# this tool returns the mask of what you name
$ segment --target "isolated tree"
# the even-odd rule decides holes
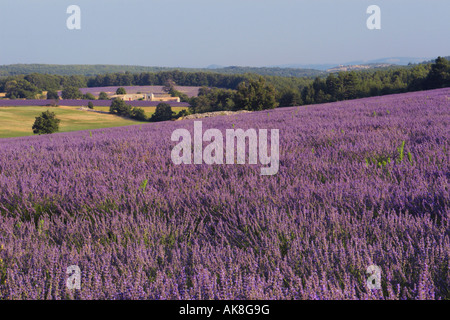
[[[125,95],[126,93],[126,92],[125,88],[121,87],[120,87],[116,90],[116,94],[119,95]]]
[[[56,116],[54,112],[50,112],[49,110],[46,111],[41,113],[41,115],[35,118],[35,121],[32,127],[34,135],[35,134],[50,134],[58,131],[59,130],[59,126],[60,120],[56,118]]]
[[[83,95],[80,90],[76,87],[72,86],[67,86],[69,87],[65,87],[62,91],[62,95],[61,93],[63,99],[78,99],[82,98]]]
[[[47,93],[47,99],[50,100],[58,100],[59,98],[58,92],[55,90],[48,90]]]
[[[94,106],[91,100],[90,102],[89,100],[88,105],[89,110],[90,109],[94,109]]]
[[[244,109],[252,111],[256,111],[260,110],[277,108],[278,104],[276,100],[276,96],[277,94],[275,88],[271,85],[267,85],[265,80],[262,76],[257,80],[251,80],[247,83],[243,82],[238,86],[237,105],[240,109]]]
[[[159,103],[156,108],[156,112],[152,115],[151,120],[152,121],[156,122],[157,121],[164,121],[171,120],[175,113],[173,112],[171,107],[169,104],[165,103]]]
[[[175,85],[176,85],[175,81],[171,80],[173,79],[170,79],[166,80],[162,89],[164,92],[169,93],[174,90],[175,90]]]
[[[98,100],[109,100],[109,96],[104,92],[100,92],[99,95]]]

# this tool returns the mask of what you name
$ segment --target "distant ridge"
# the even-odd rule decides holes
[[[213,64],[214,65],[210,65],[205,68],[207,69],[220,69],[226,67],[224,66]]]
[[[212,65],[207,68],[195,68],[163,67],[134,66],[126,65],[64,65],[42,64],[14,64],[10,65],[0,65],[0,76],[10,76],[35,73],[59,75],[72,75],[95,76],[100,74],[115,73],[123,73],[128,72],[132,73],[153,72],[172,71],[177,70],[187,72],[205,72],[227,74],[239,74],[252,73],[267,76],[300,77],[314,77],[323,73],[323,71],[311,69],[276,68],[264,67],[260,68],[256,67],[245,67],[237,66],[223,67],[216,65]]]
[[[89,65],[71,64],[67,65],[49,64],[22,64],[0,65],[0,77],[23,75],[34,73],[61,75],[66,75],[70,76],[74,75],[93,76],[110,73],[136,73],[149,72],[153,73],[166,71],[199,72],[217,73],[230,75],[251,73],[266,76],[295,77],[312,77],[323,76],[330,72],[397,67],[401,67],[410,64],[433,63],[435,59],[403,57],[392,57],[366,61],[355,61],[339,64],[288,64],[275,66],[261,67],[235,66],[223,66],[215,64],[210,65],[205,68],[162,67],[148,66],[122,65],[109,65],[103,64]],[[448,55],[445,59],[450,59]]]
[[[69,64],[68,65],[46,64],[13,64],[9,65],[0,65],[0,76],[14,75],[36,73],[42,73],[60,75],[75,75],[94,76],[100,74],[127,72],[136,73],[145,72],[155,72],[176,70],[181,68],[161,67],[149,67],[143,66],[121,65],[101,65],[103,64],[91,65]]]
[[[272,66],[272,67],[289,68],[308,68],[315,69],[323,71],[337,67],[341,66],[364,65],[377,65],[382,64],[397,65],[404,66],[409,64],[421,63],[428,60],[431,60],[431,58],[404,57],[403,57],[391,57],[387,58],[383,58],[372,60],[360,60],[341,63],[314,64],[288,64]]]

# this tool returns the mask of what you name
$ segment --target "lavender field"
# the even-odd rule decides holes
[[[189,120],[22,138],[0,139],[0,299],[450,299],[450,176],[449,159],[450,89],[435,90],[319,105],[285,108],[231,116],[221,116],[203,120],[203,128],[280,129],[280,171],[274,176],[260,176],[260,165],[174,165],[171,160],[171,133],[178,128],[193,129],[193,121]],[[374,264],[381,268],[382,290],[369,290],[366,285],[366,268]],[[81,270],[81,290],[66,289],[66,267],[77,264]]]
[[[25,99],[6,100],[0,99],[0,107],[11,106],[49,106],[55,104],[55,100]],[[111,100],[85,100],[68,99],[64,100],[60,100],[56,103],[59,105],[68,106],[87,106],[91,101],[94,107],[103,106],[111,106]],[[161,102],[157,101],[144,101],[134,100],[132,101],[127,101],[126,103],[134,107],[152,107],[156,106]],[[190,105],[188,103],[172,101],[168,101],[167,103],[174,107],[187,107]]]

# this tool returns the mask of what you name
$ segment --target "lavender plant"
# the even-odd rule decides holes
[[[260,176],[259,165],[174,165],[171,161],[171,133],[178,128],[193,130],[192,120],[155,123],[124,128],[113,128],[40,136],[0,140],[0,299],[450,299],[450,231],[449,156],[450,88],[428,91],[301,107],[277,109],[236,116],[221,116],[203,120],[204,128],[280,129],[280,169],[276,176]],[[81,274],[81,290],[68,290],[66,268],[72,265],[80,266]],[[382,270],[380,290],[368,290],[366,269],[375,264]],[[388,161],[398,158],[399,141],[403,141],[415,161]],[[381,168],[368,160],[378,155],[387,156]],[[390,113],[376,112],[388,108]]]

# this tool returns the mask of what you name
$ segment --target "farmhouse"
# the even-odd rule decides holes
[[[117,98],[121,99],[125,101],[133,101],[143,99],[145,98],[145,94],[123,94],[121,95],[113,95],[109,97],[113,99],[116,98]]]
[[[144,100],[153,101],[171,101],[180,102],[180,98],[178,97],[172,97],[172,96],[168,94],[154,93],[149,93],[151,94],[146,94],[146,99]]]

